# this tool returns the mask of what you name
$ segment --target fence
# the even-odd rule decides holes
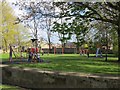
[[[50,49],[50,52],[49,51],[49,49],[48,48],[44,48],[42,49],[44,53],[48,53],[48,52],[54,54],[52,53],[61,54],[62,54],[62,48],[58,48],[54,49],[55,48]],[[64,48],[64,54],[73,54],[77,53],[77,49],[75,48]],[[89,50],[90,54],[95,54],[96,53],[96,49],[91,49],[93,50]],[[112,50],[108,50],[108,52],[107,50],[108,54],[113,54],[113,51]],[[106,53],[106,50],[104,49],[102,49],[102,53],[105,54]],[[84,50],[86,50],[85,48]]]

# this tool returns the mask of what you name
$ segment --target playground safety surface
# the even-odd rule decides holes
[[[14,59],[10,62],[11,61],[4,61],[0,62],[0,64],[17,64],[30,63],[50,63],[52,61],[44,60],[46,61],[42,60],[41,62],[37,62],[33,61],[29,62],[28,61],[27,59]]]

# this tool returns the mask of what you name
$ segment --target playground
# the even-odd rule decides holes
[[[16,66],[22,68],[24,67],[37,68],[45,70],[62,71],[71,72],[69,71],[76,72],[88,73],[95,74],[109,74],[118,75],[120,69],[119,68],[120,64],[117,62],[118,58],[113,55],[109,55],[108,57],[108,61],[106,62],[104,57],[100,58],[102,57],[97,57],[96,59],[95,54],[90,54],[91,57],[88,58],[87,55],[83,56],[81,56],[78,54],[55,54],[57,55],[52,54],[48,55],[46,54],[42,56],[41,54],[41,60],[42,58],[43,62],[28,62],[28,59],[23,58],[21,59],[22,58],[16,59],[15,60],[13,56],[13,61],[11,62],[10,63],[8,59],[9,55],[7,54],[1,54],[2,56],[2,63],[5,64],[9,64],[11,66]]]
[[[0,19],[2,22],[0,28],[2,28],[0,32],[1,37],[0,52],[0,65],[2,78],[0,88],[3,86],[3,89],[7,87],[9,88],[15,88],[9,85],[17,86],[16,88],[22,87],[26,89],[42,88],[49,87],[51,88],[56,87],[61,88],[59,87],[78,88],[113,88],[120,87],[120,82],[119,84],[120,76],[120,16],[120,1],[112,2],[100,1],[102,2],[73,2],[75,1],[67,2],[54,2],[54,0],[49,2],[41,0],[25,1],[4,0],[0,2],[2,12],[2,16]]]
[[[4,72],[3,75],[4,76],[3,79],[3,85],[0,86],[3,88],[13,88],[21,89],[22,86],[24,90],[28,90],[26,88],[36,88],[34,87],[41,88],[39,85],[40,82],[38,82],[38,87],[35,85],[32,87],[31,86],[30,84],[29,85],[25,84],[25,85],[19,83],[15,81],[14,83],[9,82],[9,77],[6,76],[9,75],[9,73],[13,73],[11,68],[18,68],[18,70],[21,69],[21,71],[20,73],[23,73],[24,69],[29,68],[30,71],[25,73],[30,74],[30,76],[32,76],[31,73],[29,73],[37,70],[43,70],[40,72],[48,73],[48,76],[44,76],[44,78],[43,79],[51,77],[49,76],[49,72],[53,73],[54,72],[61,73],[65,72],[67,76],[68,75],[70,72],[70,77],[68,78],[74,77],[71,75],[75,75],[76,73],[80,75],[84,75],[85,81],[84,80],[80,82],[88,83],[87,87],[86,85],[82,87],[84,87],[90,88],[103,87],[107,88],[110,86],[106,86],[106,84],[110,84],[112,88],[113,87],[120,87],[117,85],[120,84],[116,81],[120,80],[118,78],[120,75],[120,63],[118,63],[118,57],[114,54],[102,53],[102,51],[100,51],[100,48],[96,48],[96,53],[92,54],[90,52],[89,48],[85,49],[81,49],[79,53],[73,54],[65,54],[62,52],[63,53],[58,54],[56,53],[52,54],[48,53],[43,54],[43,52],[40,52],[39,48],[36,48],[34,45],[32,48],[28,48],[25,52],[25,50],[20,50],[20,52],[16,52],[10,45],[10,48],[9,53],[0,53],[0,63],[4,66],[4,65],[8,65],[8,68],[4,67],[2,72]],[[105,78],[107,82],[108,83],[101,84],[99,87],[98,84],[95,86],[95,82],[97,83],[103,83],[101,80],[104,78],[100,78],[100,80],[99,82],[93,81],[94,83],[91,84],[87,82],[90,80],[85,78],[88,77],[89,74],[89,77],[93,77],[96,81],[96,76],[97,77],[109,77],[110,79]],[[42,87],[56,87],[54,84],[49,84],[49,83],[54,81],[48,80],[46,84],[43,83],[45,82],[42,82]],[[21,80],[22,75],[20,77],[15,77],[23,83],[25,81],[21,81],[22,79]],[[66,87],[65,84],[63,85],[58,85],[57,87]],[[113,81],[117,84],[111,85],[112,83],[111,79],[115,80]],[[14,76],[11,76],[13,74],[10,74],[11,79],[12,80],[14,80]],[[76,84],[79,86],[72,86],[74,87],[78,87],[82,88],[77,84],[79,83],[72,83],[76,85]],[[34,79],[36,83],[38,77],[35,76]],[[28,80],[31,80],[29,76],[29,78],[30,79],[24,78],[29,84]],[[13,86],[7,86],[4,84],[12,84]],[[59,75],[58,73],[55,77],[55,78],[58,77]],[[19,75],[19,73],[16,72],[16,75],[20,76]],[[62,82],[64,83],[68,82],[67,79],[68,79],[67,77],[66,82]],[[61,82],[55,82],[55,84],[60,83]],[[17,86],[15,87],[14,88],[15,83],[16,83]],[[80,81],[81,80],[81,76],[79,76]],[[57,78],[56,81],[60,80]],[[62,77],[66,77],[66,76],[62,76]],[[76,80],[75,78],[76,82],[79,82]],[[43,86],[45,85],[49,85],[47,86]],[[91,78],[90,81],[92,82]],[[71,84],[70,82],[68,85]],[[11,71],[9,71],[10,68]],[[8,70],[7,73],[6,70]],[[106,60],[107,57],[107,62]],[[66,86],[69,87],[71,86]],[[63,49],[61,50],[63,51]],[[38,72],[34,72],[36,73]],[[59,78],[61,79],[63,78]],[[112,78],[116,78],[114,79]],[[41,77],[40,78],[41,80]],[[5,78],[7,79],[4,79]]]

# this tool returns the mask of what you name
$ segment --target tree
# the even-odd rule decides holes
[[[118,36],[118,55],[119,53],[118,57],[118,61],[120,61],[120,1],[118,2],[95,2],[91,3],[93,2],[89,3],[91,2],[71,2],[67,4],[69,4],[69,8],[66,10],[70,10],[68,11],[61,16],[66,17],[73,17],[78,16],[82,18],[89,18],[90,22],[94,20],[106,22],[110,23],[116,26],[118,28],[116,29]]]
[[[52,20],[51,16],[52,16],[54,12],[53,11],[53,7],[51,2],[42,2],[38,1],[34,2],[30,1],[31,2],[23,2],[19,1],[15,3],[16,6],[20,6],[19,9],[24,10],[26,13],[21,16],[20,18],[19,16],[19,20],[20,22],[24,22],[24,23],[27,27],[31,28],[33,35],[34,38],[36,39],[40,38],[39,37],[38,33],[40,33],[39,30],[41,29],[45,29],[47,30],[48,42],[49,46],[49,50],[50,52],[51,40],[50,41],[51,34],[50,30],[51,24],[51,18]],[[36,43],[35,47],[39,46],[38,45],[37,40]]]
[[[64,18],[63,15],[66,11],[68,6],[66,3],[67,2],[54,2],[54,6],[57,7],[58,12],[57,10],[53,16],[54,18],[58,18],[58,20],[54,22],[53,29],[50,31],[55,32],[57,32],[60,39],[59,40],[61,41],[62,47],[62,52],[64,52],[65,44],[67,41],[68,40],[71,38],[72,32],[71,32],[69,23],[67,23],[67,18]]]
[[[87,34],[89,29],[88,30],[89,22],[88,24],[87,20],[84,20],[81,18],[76,17],[71,24],[71,28],[74,35],[75,33],[77,42],[75,42],[77,50],[77,54],[79,50],[79,47],[83,45],[85,43],[85,39],[86,35]]]
[[[23,22],[26,26],[30,28],[33,34],[33,38],[35,39],[35,48],[39,47],[38,46],[37,39],[38,41],[38,30],[40,27],[39,26],[41,19],[40,21],[41,16],[40,12],[41,14],[40,5],[39,4],[41,3],[33,2],[21,2],[19,1],[17,2],[13,5],[20,6],[19,9],[21,10],[25,10],[26,12],[26,14],[24,14],[20,17],[19,17],[18,21],[19,20],[18,24],[19,22]],[[36,53],[37,55],[37,52]]]
[[[51,32],[52,20],[53,18],[49,16],[46,16],[46,23],[47,35],[49,48],[49,52],[51,52]],[[46,15],[54,11],[53,2],[46,2],[44,3],[44,7],[45,13]]]
[[[102,51],[106,53],[106,57],[105,61],[107,61],[108,47],[112,45],[111,44],[115,43],[114,42],[112,38],[111,33],[112,33],[116,32],[112,30],[113,26],[109,23],[107,23],[99,21],[98,23],[97,21],[95,25],[94,23],[94,28],[95,28],[97,32],[95,36],[95,38],[97,41],[98,42],[102,44],[104,46],[106,46],[105,51]]]
[[[17,28],[14,30],[16,30],[15,41],[15,45],[18,46],[18,51],[21,51],[21,46],[23,46],[27,47],[26,43],[27,45],[27,43],[30,39],[30,33],[28,29],[29,28],[24,27],[23,24],[17,24]]]
[[[101,2],[97,3],[98,2],[94,3],[81,3],[77,4],[79,3],[76,4],[80,6],[82,5],[86,8],[90,9],[86,12],[85,17],[88,17],[93,19],[98,20],[105,22],[112,23],[110,24],[116,25],[117,29],[116,29],[118,36],[118,61],[120,61],[120,2],[109,2],[99,3]]]
[[[2,33],[2,37],[1,35],[2,39],[2,46],[5,47],[6,53],[7,51],[7,47],[8,49],[9,44],[14,44],[15,39],[15,35],[17,34],[15,30],[17,27],[18,26],[14,25],[14,23],[16,19],[16,17],[14,16],[12,8],[10,7],[6,1],[4,1],[0,2],[0,3],[2,6],[1,10],[2,12],[2,17],[0,17],[0,19],[2,22],[1,27],[2,27],[1,31]]]
[[[64,53],[65,44],[67,41],[68,40],[71,38],[71,34],[72,34],[70,31],[70,27],[68,27],[67,23],[60,24],[60,23],[55,22],[55,25],[53,26],[53,30],[50,31],[54,32],[58,32],[58,33],[60,39],[59,40],[61,41],[62,45],[62,53]]]

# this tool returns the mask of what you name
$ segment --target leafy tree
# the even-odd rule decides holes
[[[77,42],[75,42],[77,50],[78,53],[79,51],[79,47],[83,45],[85,43],[85,39],[86,35],[87,34],[89,29],[88,28],[88,22],[87,21],[82,19],[83,18],[75,18],[72,23],[71,26],[71,28],[74,35],[75,33]]]
[[[120,2],[107,2],[101,3],[95,2],[97,3],[76,3],[76,5],[81,6],[82,5],[86,8],[88,9],[87,12],[86,11],[84,17],[88,17],[94,19],[95,20],[99,20],[105,22],[112,23],[110,24],[116,25],[117,29],[116,29],[118,36],[118,54],[119,52],[118,59],[119,57],[118,61],[120,61]]]
[[[51,24],[51,18],[52,20],[51,16],[54,12],[53,11],[54,7],[53,9],[52,4],[51,2],[39,2],[41,1],[31,2],[33,1],[26,2],[22,1],[24,2],[19,1],[13,4],[20,7],[19,8],[19,9],[25,11],[26,13],[20,16],[22,17],[19,17],[19,22],[24,22],[25,25],[31,29],[33,34],[33,38],[38,39],[39,37],[39,35],[38,34],[40,29],[45,29],[47,30],[48,42],[49,46],[49,50],[50,52],[51,40],[50,41],[51,34],[50,30]],[[36,40],[36,45],[34,46],[38,47],[38,44]]]
[[[18,51],[20,51],[21,50],[21,46],[26,46],[26,47],[29,47],[27,45],[30,42],[28,42],[30,40],[30,33],[29,30],[21,24],[18,24],[16,29],[15,29],[16,30],[16,35],[15,35],[15,38],[16,40],[15,40],[15,43],[18,46]],[[28,42],[28,43],[27,43]]]
[[[68,40],[71,38],[72,33],[70,31],[70,27],[68,27],[67,23],[60,24],[60,23],[55,22],[55,25],[53,26],[53,30],[50,31],[54,32],[58,32],[59,37],[60,39],[59,40],[61,41],[62,45],[62,49],[63,49],[62,53],[64,53],[65,44],[67,41]]]
[[[116,25],[114,26],[118,28],[116,29],[118,36],[117,34],[118,38],[118,61],[120,61],[120,1],[118,2],[103,2],[105,3],[101,2],[72,2],[66,3],[70,6],[67,9],[67,13],[66,11],[63,15],[62,13],[62,17],[74,17],[78,16],[82,18],[87,18],[91,21],[90,22],[94,20],[106,22],[113,24],[111,25]],[[61,3],[60,3],[58,4],[63,4]]]
[[[68,18],[63,18],[62,16],[66,11],[67,7],[68,7],[65,2],[61,2],[57,3],[55,2],[53,3],[55,7],[58,7],[59,12],[54,12],[56,13],[52,16],[55,18],[59,18],[61,20],[59,21],[55,21],[53,26],[53,30],[50,31],[55,32],[57,32],[59,37],[60,42],[61,40],[62,48],[62,53],[64,53],[65,43],[66,45],[67,40],[69,40],[70,39],[72,34],[70,30],[70,26],[69,23],[66,23],[67,19]]]
[[[51,43],[52,45],[51,40],[51,33],[52,19],[54,19],[50,16],[46,16],[45,20],[46,18],[46,23],[47,35],[49,48],[49,53],[51,50]],[[53,12],[54,11],[53,2],[45,2],[43,8],[44,6],[45,13],[46,15]]]
[[[2,33],[2,37],[1,35],[2,39],[2,44],[4,48],[5,46],[6,53],[8,48],[6,48],[10,45],[8,44],[13,44],[15,40],[15,35],[17,34],[15,30],[17,27],[18,26],[14,25],[14,23],[16,19],[16,17],[14,16],[12,8],[10,7],[6,1],[4,1],[0,2],[0,3],[2,6],[2,8],[0,8],[2,13],[2,17],[0,17],[0,19],[2,22],[1,27],[2,27],[1,31]]]

